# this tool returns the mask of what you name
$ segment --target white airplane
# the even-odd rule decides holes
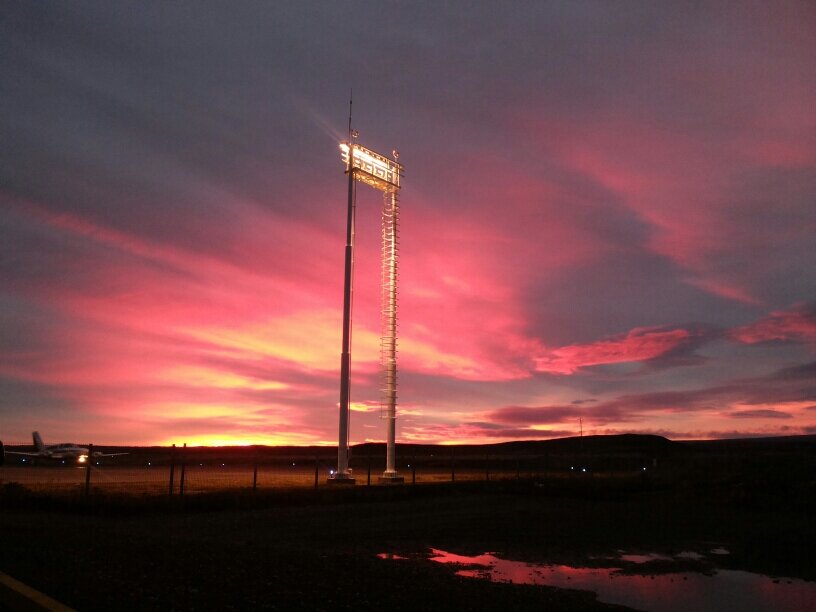
[[[62,462],[74,462],[82,464],[87,462],[89,457],[89,449],[72,443],[63,443],[48,445],[44,444],[39,432],[33,431],[32,436],[36,452],[25,452],[4,450],[4,455],[15,455]],[[94,459],[102,457],[109,457],[129,454],[127,453],[102,453],[94,450],[92,457]]]

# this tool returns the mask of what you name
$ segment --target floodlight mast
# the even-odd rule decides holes
[[[353,253],[355,233],[355,219],[356,205],[353,161],[353,148],[349,154],[352,160],[349,165],[348,182],[347,226],[345,252],[344,281],[344,301],[340,393],[338,453],[337,469],[331,476],[330,480],[337,482],[343,481],[353,484],[354,480],[348,466],[349,458],[350,369],[351,318],[353,287],[352,279],[353,271]],[[350,138],[354,134],[350,129]]]
[[[396,472],[395,449],[396,385],[397,246],[398,196],[403,168],[400,163],[379,154],[355,142],[358,133],[350,130],[349,142],[340,143],[341,159],[346,165],[346,172],[349,176],[348,189],[347,234],[345,257],[343,340],[341,360],[341,378],[338,453],[337,471],[329,478],[330,482],[354,482],[348,463],[349,450],[350,366],[351,315],[353,288],[353,256],[356,197],[355,181],[361,182],[383,192],[382,233],[382,285],[381,306],[382,318],[381,361],[383,368],[383,415],[387,422],[387,448],[386,469],[381,478],[384,482],[402,482],[403,478]],[[394,151],[394,157],[398,158],[398,152]]]

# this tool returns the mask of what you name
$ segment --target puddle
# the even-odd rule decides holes
[[[521,584],[545,585],[554,587],[593,591],[601,602],[622,605],[642,610],[686,611],[691,610],[701,611],[739,610],[746,612],[806,611],[813,610],[816,599],[816,583],[793,578],[777,579],[762,575],[738,570],[718,570],[712,575],[687,572],[679,572],[645,576],[620,573],[621,565],[678,559],[703,559],[704,555],[687,550],[673,557],[659,554],[621,554],[618,559],[608,558],[610,567],[581,568],[562,565],[534,564],[503,559],[491,553],[474,556],[458,555],[438,549],[431,549],[430,561],[463,566],[456,573],[461,576]],[[711,551],[711,554],[729,554],[725,553]]]

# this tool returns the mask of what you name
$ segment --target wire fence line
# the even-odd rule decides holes
[[[8,455],[0,470],[0,485],[14,483],[37,492],[83,492],[87,495],[99,492],[139,495],[160,495],[179,496],[226,490],[323,487],[330,486],[330,478],[336,466],[337,453],[329,448],[286,451],[263,449],[232,449],[225,451],[209,448],[157,447],[135,450],[122,457],[95,457],[91,446],[90,458],[82,464]],[[544,476],[565,478],[600,477],[612,478],[655,471],[658,460],[638,454],[618,457],[613,461],[608,458],[601,464],[579,454],[494,454],[477,450],[464,451],[455,447],[439,447],[436,452],[404,453],[397,459],[397,469],[407,486],[431,483],[539,478]],[[352,453],[350,466],[357,485],[376,486],[386,466],[384,448]]]
[[[648,448],[641,442],[599,439],[475,446],[398,445],[396,467],[406,486],[448,482],[528,480],[552,483],[590,481],[599,485],[636,482],[652,484],[727,483],[743,486],[778,487],[781,481],[812,483],[816,467],[816,436],[785,443],[731,442],[677,444],[665,440]],[[6,445],[6,460],[0,467],[0,487],[12,486],[43,493],[117,494],[147,496],[182,496],[221,491],[303,489],[336,486],[328,483],[337,463],[337,450],[330,447],[170,447],[122,448],[93,446],[85,463],[53,461],[10,453],[31,450],[30,445]],[[386,466],[385,445],[369,443],[353,447],[349,463],[357,486],[377,486]],[[126,455],[109,457],[105,454],[126,451]]]

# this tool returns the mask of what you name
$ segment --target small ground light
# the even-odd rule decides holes
[[[646,471],[646,467],[642,467],[642,471]]]
[[[580,471],[585,472],[587,471],[586,468],[581,468],[583,469]]]

